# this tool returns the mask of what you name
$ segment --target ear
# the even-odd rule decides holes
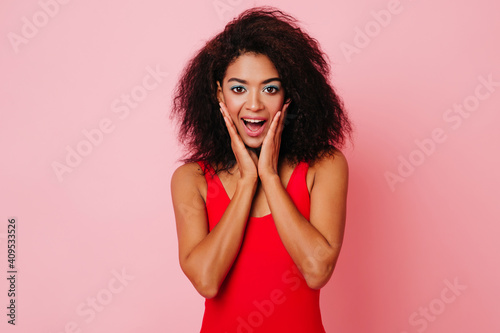
[[[217,81],[217,87],[218,85],[217,92],[217,98],[220,103],[222,101],[224,104],[225,102],[224,96],[223,93],[222,88],[219,81]]]
[[[290,97],[288,97],[288,99],[287,97],[283,103],[283,107],[287,106],[285,107],[287,107],[287,111],[290,104],[292,101]]]
[[[284,95],[285,99],[284,104],[291,103],[291,98],[285,90],[285,97]]]

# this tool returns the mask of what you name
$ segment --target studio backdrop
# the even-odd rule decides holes
[[[355,128],[353,143],[342,149],[349,162],[348,208],[344,243],[333,276],[320,293],[323,322],[328,333],[500,333],[500,244],[499,166],[500,83],[499,4],[493,1],[408,0],[312,1],[189,0],[179,1],[135,1],[3,0],[0,6],[0,305],[0,331],[31,333],[172,332],[186,333],[199,331],[205,302],[180,269],[175,222],[170,191],[170,179],[184,151],[176,138],[177,126],[169,120],[173,91],[184,65],[204,43],[247,8],[263,5],[275,6],[297,18],[301,27],[318,41],[331,63],[331,82],[341,97]],[[256,309],[255,317],[268,315]],[[259,332],[252,325],[244,330]]]

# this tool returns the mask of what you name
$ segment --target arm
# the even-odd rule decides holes
[[[238,181],[235,193],[221,219],[209,233],[204,199],[200,193],[200,181],[206,182],[204,176],[200,174],[198,165],[194,163],[181,166],[174,172],[171,182],[171,191],[176,223],[179,246],[179,258],[181,268],[198,292],[205,298],[210,298],[214,297],[238,254],[241,244],[252,201],[256,190],[257,182],[242,178]]]
[[[311,205],[310,210],[310,221],[306,220],[297,209],[286,191],[277,175],[269,175],[261,179],[268,203],[280,237],[285,247],[305,279],[309,287],[316,289],[323,287],[331,277],[340,251],[343,238],[346,214],[346,202],[348,182],[348,165],[344,156],[340,151],[336,151],[333,157],[326,157],[317,163],[313,187],[310,194]]]

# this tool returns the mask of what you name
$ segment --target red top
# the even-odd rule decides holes
[[[240,251],[215,297],[205,301],[205,311],[200,333],[275,333],[279,332],[296,333],[324,333],[319,305],[319,290],[314,290],[308,287],[305,280],[285,248],[276,229],[272,214],[261,217],[249,217]],[[208,187],[206,206],[210,232],[221,218],[230,201],[221,181],[209,164],[200,161],[199,164],[204,172]],[[309,220],[310,206],[310,199],[306,181],[306,175],[309,165],[305,162],[300,162],[294,169],[286,189],[297,208],[305,218]]]

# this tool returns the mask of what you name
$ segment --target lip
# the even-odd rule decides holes
[[[240,120],[244,129],[245,129],[246,134],[251,137],[255,137],[259,136],[263,132],[266,125],[265,123],[261,126],[259,130],[254,132],[250,131],[246,126],[244,121],[243,118],[248,119],[262,120],[267,121],[267,118],[261,117],[242,117]]]
[[[243,117],[240,118],[244,119],[260,120],[267,120],[267,118],[263,117],[247,116]]]

